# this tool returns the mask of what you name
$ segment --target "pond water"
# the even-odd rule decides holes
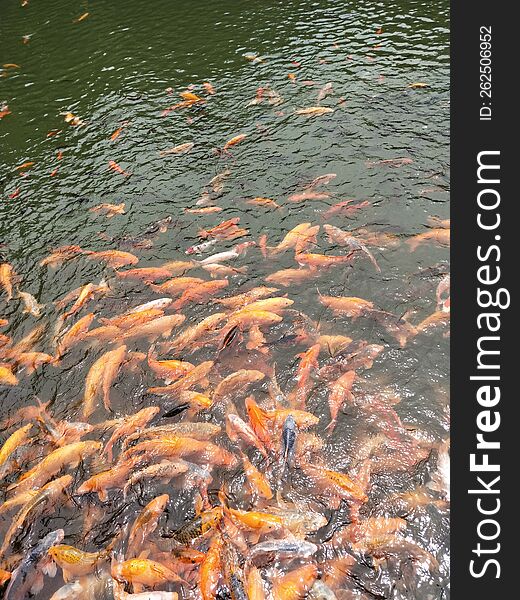
[[[128,354],[110,390],[111,413],[99,398],[87,421],[92,425],[133,414],[151,405],[162,408],[148,426],[194,420],[223,425],[214,443],[240,458],[242,451],[269,479],[275,498],[261,501],[248,491],[242,467],[213,469],[207,502],[218,507],[221,487],[232,509],[271,511],[291,506],[324,516],[326,525],[303,536],[320,548],[311,558],[276,556],[259,568],[267,591],[285,597],[280,581],[299,567],[317,564],[317,575],[340,598],[447,598],[449,566],[449,494],[438,483],[449,437],[449,344],[447,318],[428,317],[440,312],[435,290],[449,272],[449,250],[444,233],[449,213],[449,3],[444,1],[234,1],[76,2],[8,0],[0,8],[0,109],[7,113],[0,120],[0,261],[15,270],[13,298],[0,291],[0,318],[5,320],[0,360],[19,379],[17,385],[0,385],[0,443],[33,418],[19,409],[48,401],[45,413],[57,423],[82,421],[86,376],[95,361],[124,340]],[[165,552],[160,532],[176,529],[194,517],[197,489],[187,481],[148,479],[124,497],[119,487],[109,491],[107,503],[77,490],[92,474],[110,466],[105,454],[61,467],[50,479],[69,473],[74,476],[66,501],[58,500],[19,527],[0,559],[0,567],[10,571],[47,532],[63,528],[64,543],[92,552],[102,550],[154,498],[167,492],[169,500],[156,530],[145,543],[151,558]],[[92,342],[78,341],[60,361],[43,363],[32,374],[15,344],[39,328],[26,350],[54,355],[56,336],[90,311],[96,314],[95,326],[136,306],[170,294],[143,283],[121,278],[108,263],[86,252],[128,251],[140,259],[136,267],[160,267],[173,261],[201,260],[245,242],[254,242],[236,258],[218,263],[233,270],[191,268],[171,275],[228,281],[225,288],[169,306],[164,313],[186,316],[168,337],[110,335]],[[275,442],[265,458],[241,438],[233,441],[225,431],[225,415],[235,411],[246,422],[245,397],[250,393],[265,410],[302,407],[320,419],[310,430],[317,448],[297,453],[296,460],[280,475],[281,423],[269,431]],[[166,385],[149,366],[146,355],[152,347],[155,358],[214,363],[210,373],[191,389],[212,395],[221,380],[240,369],[257,370],[266,376],[196,414],[193,408],[168,418],[163,414],[178,404],[178,397],[153,395],[148,388]],[[280,321],[255,328],[242,323],[222,342],[234,323],[230,308],[216,302],[266,284],[293,302],[279,311]],[[367,501],[357,508],[345,497],[336,511],[329,492],[320,492],[307,464],[351,475],[361,481],[368,467]],[[14,496],[8,487],[57,447],[47,429],[34,425],[0,486],[3,501]],[[353,535],[330,559],[327,551],[348,527],[379,518],[403,518],[403,531]],[[82,285],[103,281],[110,287],[69,317],[55,302]],[[331,383],[350,370],[357,371],[351,394],[341,405],[336,426],[328,429]],[[188,327],[222,310],[223,321],[180,351],[167,344]],[[358,247],[349,261],[333,264],[313,255],[346,257],[353,248],[330,240],[323,225],[336,226],[367,246],[373,260]],[[240,236],[207,234],[215,242],[198,256],[185,251],[205,239],[200,234],[231,218],[246,231]],[[302,246],[274,249],[291,229],[304,222],[320,228]],[[198,568],[183,566],[188,584],[168,583],[156,587],[198,598]],[[286,536],[245,532],[247,552],[236,549],[247,580],[254,543]],[[55,248],[76,244],[84,250],[55,268],[40,264]],[[369,308],[331,310],[326,297],[360,298],[372,303]],[[49,598],[64,583],[60,569],[54,578],[46,577],[37,598]],[[31,294],[42,307],[39,317],[26,312],[17,290]],[[305,382],[301,355],[318,344],[321,348]],[[116,425],[105,424],[80,439],[108,441]],[[0,540],[5,536],[20,507],[0,512]],[[109,218],[91,208],[123,203],[125,212]],[[376,347],[373,367],[362,361],[363,341]],[[215,531],[192,544],[204,552],[210,539],[228,539]],[[112,597],[112,591],[89,593],[86,584],[78,597]],[[299,275],[269,276],[284,269],[300,269]],[[110,572],[109,563],[100,561],[97,576]],[[355,341],[349,344],[323,336],[345,336]],[[224,144],[238,135],[247,136],[224,150]],[[187,212],[215,205],[222,211]],[[218,594],[228,594],[223,574]],[[266,343],[252,341],[260,331]],[[345,563],[338,576],[335,560]]]

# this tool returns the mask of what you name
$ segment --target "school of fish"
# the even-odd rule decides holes
[[[102,266],[104,277],[87,282],[45,305],[27,290],[27,279],[17,273],[16,259],[0,263],[0,394],[7,394],[48,373],[81,372],[82,387],[69,390],[67,413],[56,409],[53,396],[37,398],[13,410],[0,424],[0,593],[7,600],[41,598],[46,580],[56,581],[52,600],[80,599],[313,600],[388,598],[385,577],[408,598],[413,598],[416,573],[440,583],[439,558],[412,539],[408,526],[430,510],[449,514],[449,439],[433,440],[400,419],[398,394],[367,376],[377,361],[429,336],[449,336],[450,282],[448,269],[435,270],[429,314],[418,316],[405,308],[398,314],[386,309],[384,299],[358,297],[355,290],[335,295],[323,292],[331,282],[357,269],[381,279],[389,268],[385,250],[399,246],[411,254],[449,246],[450,222],[432,215],[424,232],[408,236],[390,234],[375,227],[349,229],[349,216],[363,210],[370,221],[370,201],[342,198],[334,192],[335,172],[306,178],[280,198],[243,198],[250,211],[288,211],[297,216],[302,203],[319,201],[315,220],[301,222],[277,239],[268,231],[256,236],[217,204],[238,165],[241,148],[252,142],[242,131],[223,141],[210,160],[219,169],[184,213],[195,222],[201,218],[197,241],[159,264],[146,263],[139,254],[140,246],[99,250],[72,245],[54,248],[39,261],[49,277],[59,279],[61,268],[88,260]],[[178,100],[162,111],[162,117],[202,107],[218,96],[218,82],[205,82],[174,93]],[[324,83],[310,106],[290,109],[295,118],[327,118],[335,109],[332,83]],[[332,460],[332,447],[342,443],[340,430],[351,421],[365,423],[348,440],[348,460]],[[91,208],[92,218],[126,219],[130,210],[122,203],[103,203]],[[282,106],[284,99],[267,85],[254,91],[250,105]],[[10,335],[10,320],[1,316],[15,305],[30,325],[24,337]],[[399,491],[384,482],[408,480],[428,463],[434,467],[420,486]],[[172,161],[192,151],[197,142],[187,140],[160,151],[160,156]],[[142,234],[147,243],[168,232],[174,215]],[[371,324],[378,338],[360,339],[350,330],[358,320]],[[413,161],[405,156],[366,164],[367,168],[398,168]],[[107,166],[115,177],[131,177],[131,169],[111,159]],[[312,296],[313,314],[300,305],[301,290]],[[85,124],[80,117],[66,112],[64,122],[77,128]],[[114,144],[129,124],[122,123],[107,140]],[[258,280],[251,267],[258,264],[269,273]],[[14,118],[7,105],[2,105],[0,117]],[[253,65],[264,60],[256,55],[244,55]],[[24,172],[34,165],[28,161],[17,168]],[[64,515],[57,528],[54,515]]]

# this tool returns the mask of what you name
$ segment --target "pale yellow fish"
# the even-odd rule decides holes
[[[164,156],[175,154],[179,155],[180,154],[184,154],[189,152],[193,148],[195,144],[192,142],[188,142],[176,146],[166,150],[161,151],[159,155]]]
[[[88,12],[86,12],[81,15],[81,16],[74,20],[75,23],[78,23],[84,20],[88,17],[90,13]]]
[[[116,204],[104,203],[89,209],[90,212],[104,214],[107,218],[111,218],[118,214],[125,214],[125,203]]]
[[[326,107],[313,106],[313,107],[298,109],[295,112],[296,115],[309,116],[320,116],[326,114],[333,113],[334,109]]]
[[[28,313],[35,317],[41,317],[41,310],[46,305],[39,304],[35,298],[30,293],[26,292],[20,292],[19,290],[18,295],[22,300],[25,306],[24,313]]]
[[[28,439],[28,434],[33,425],[29,423],[18,429],[9,436],[0,449],[0,468],[16,450],[19,447]]]

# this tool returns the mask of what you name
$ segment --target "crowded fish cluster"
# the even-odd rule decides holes
[[[430,509],[446,517],[449,507],[449,439],[437,440],[400,419],[398,394],[388,380],[368,376],[381,359],[395,360],[405,346],[424,343],[426,336],[448,336],[451,284],[448,271],[431,264],[435,284],[429,291],[429,313],[419,316],[407,307],[399,315],[385,308],[385,299],[330,293],[330,283],[358,269],[384,279],[387,249],[400,246],[409,253],[449,246],[449,221],[431,215],[426,232],[411,236],[389,234],[376,226],[350,229],[349,218],[363,211],[370,222],[370,201],[338,198],[331,190],[335,172],[302,179],[301,186],[279,198],[243,198],[252,211],[283,211],[297,217],[302,203],[316,203],[315,220],[299,223],[276,240],[268,230],[257,236],[219,205],[249,136],[239,132],[214,151],[211,169],[217,169],[184,216],[201,223],[196,244],[187,245],[161,264],[150,264],[139,254],[172,229],[173,217],[160,220],[140,237],[107,251],[70,245],[52,249],[39,263],[49,279],[88,260],[103,266],[103,278],[87,282],[45,306],[30,293],[13,260],[0,263],[0,312],[16,303],[31,325],[23,338],[9,335],[10,320],[0,317],[0,383],[2,395],[24,386],[32,377],[81,372],[84,387],[69,389],[66,414],[53,397],[34,397],[0,423],[0,585],[5,599],[43,598],[44,583],[52,581],[52,600],[79,599],[158,600],[222,598],[260,600],[413,598],[418,577],[443,585],[438,555],[419,545],[409,527]],[[218,95],[218,84],[206,82],[178,93],[179,100],[163,110],[163,117],[198,110]],[[311,105],[292,107],[294,118],[327,118],[343,100],[332,105],[333,85],[323,85]],[[126,219],[129,211],[123,202],[91,207],[91,219]],[[270,86],[255,91],[249,104],[275,110],[285,100]],[[397,169],[413,160],[401,157],[366,163],[366,169]],[[161,151],[161,157],[175,157],[190,153],[195,143],[188,141]],[[370,323],[374,335],[368,340],[356,335],[358,322]],[[132,176],[113,159],[107,164],[115,178]],[[82,118],[70,113],[63,115],[67,126],[84,127]],[[109,138],[114,143],[127,127],[123,123]],[[256,64],[263,58],[253,54],[244,58]],[[0,117],[13,117],[5,104]],[[332,448],[344,448],[339,461]]]

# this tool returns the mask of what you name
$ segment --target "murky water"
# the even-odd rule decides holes
[[[53,353],[52,337],[59,312],[53,302],[79,286],[105,278],[112,292],[91,302],[82,310],[107,318],[158,296],[150,287],[120,280],[104,263],[81,256],[54,270],[38,264],[54,248],[72,243],[93,251],[120,249],[139,256],[139,267],[159,266],[168,261],[187,260],[186,249],[199,241],[198,232],[235,217],[249,234],[234,241],[218,241],[203,257],[267,235],[267,246],[276,246],[287,232],[304,221],[321,227],[316,243],[308,252],[339,255],[346,251],[328,241],[322,227],[327,222],[366,239],[378,232],[380,241],[369,246],[382,272],[366,259],[317,271],[309,279],[280,288],[294,302],[280,324],[263,329],[268,352],[246,350],[247,337],[224,350],[210,379],[210,387],[239,368],[257,369],[271,376],[273,364],[283,393],[293,390],[299,358],[321,335],[340,335],[384,346],[371,369],[360,369],[353,391],[358,403],[344,405],[333,433],[329,436],[328,384],[314,372],[305,407],[321,419],[314,429],[326,445],[312,460],[342,472],[354,472],[367,456],[373,464],[368,503],[362,508],[362,517],[399,516],[407,521],[403,537],[432,555],[440,564],[430,569],[418,560],[403,559],[403,550],[358,564],[339,586],[338,598],[446,598],[449,559],[447,511],[430,485],[440,442],[449,436],[448,393],[449,360],[446,327],[435,327],[400,344],[380,319],[336,315],[321,304],[320,295],[358,297],[371,301],[379,309],[418,324],[436,310],[436,287],[448,269],[449,249],[430,241],[412,251],[411,236],[431,231],[432,220],[449,218],[449,14],[447,2],[242,1],[70,2],[5,1],[0,8],[0,66],[0,90],[0,109],[7,104],[10,113],[0,120],[0,258],[14,267],[21,290],[31,293],[44,306],[40,319],[24,313],[22,300],[0,298],[0,316],[10,323],[0,331],[17,342],[39,325],[46,329],[34,350]],[[51,529],[64,528],[65,542],[91,551],[101,548],[157,494],[170,493],[170,503],[159,527],[173,529],[193,517],[193,489],[148,482],[124,500],[120,492],[111,491],[109,504],[82,495],[18,533],[8,554],[24,553]],[[45,364],[32,374],[18,369],[19,385],[0,387],[0,420],[4,423],[39,397],[56,420],[80,420],[86,373],[108,345],[87,346],[80,343],[56,366]],[[162,403],[146,389],[161,384],[144,362],[122,372],[111,391],[112,416],[99,408],[90,420],[93,424]],[[229,265],[246,270],[229,275],[229,286],[215,296],[229,297],[266,283],[264,278],[281,269],[298,268],[293,250],[265,258],[256,247]],[[334,513],[297,470],[281,489],[286,501],[303,502],[326,516],[328,525],[308,538],[323,544],[350,518],[348,506]],[[390,431],[395,412],[424,458],[408,461],[375,438]],[[211,502],[224,480],[231,503],[247,510],[251,505],[241,470],[213,472]],[[213,176],[230,171],[216,204],[224,210],[207,214],[188,214]],[[298,202],[288,200],[326,172],[338,175],[327,184],[315,188],[329,197]],[[185,328],[222,309],[209,301],[184,306]],[[178,94],[190,87],[206,101],[162,115],[163,110],[181,101]],[[333,89],[319,104],[334,112],[309,118],[294,112],[318,104],[318,94],[328,82]],[[196,364],[217,358],[215,345],[174,356]],[[88,210],[103,203],[125,204],[125,214],[109,219]],[[440,502],[423,504],[398,496],[419,488],[427,490]],[[280,101],[251,105],[259,87],[276,91]],[[60,575],[48,579],[37,598],[48,598],[63,583]],[[269,402],[267,379],[250,388],[259,403]],[[248,136],[224,155],[214,151],[238,133]],[[90,461],[75,471],[74,490],[90,475]],[[308,316],[314,330],[302,337],[296,310]],[[195,146],[185,154],[161,155],[161,151],[189,142]],[[357,209],[325,214],[334,204],[351,199]],[[281,208],[248,204],[255,197],[272,198]],[[0,540],[9,526],[14,511],[0,515]],[[17,476],[14,472],[0,484],[4,499]],[[69,111],[86,123],[74,128],[63,119]],[[149,341],[130,341],[130,350],[148,352]],[[335,361],[323,347],[318,360],[320,368]],[[393,402],[370,410],[371,400],[391,397]],[[112,160],[132,176],[128,177],[108,168]],[[210,280],[209,275],[198,269],[187,274]],[[0,432],[3,442],[20,422]],[[201,83],[210,82],[217,93],[209,95]],[[156,223],[171,217],[164,233]],[[200,417],[219,422],[219,412]],[[243,394],[236,402],[243,418]],[[224,434],[218,442],[233,450]],[[110,136],[122,126],[121,134],[112,142]],[[41,439],[32,446],[48,448]],[[418,81],[429,87],[409,87]]]

